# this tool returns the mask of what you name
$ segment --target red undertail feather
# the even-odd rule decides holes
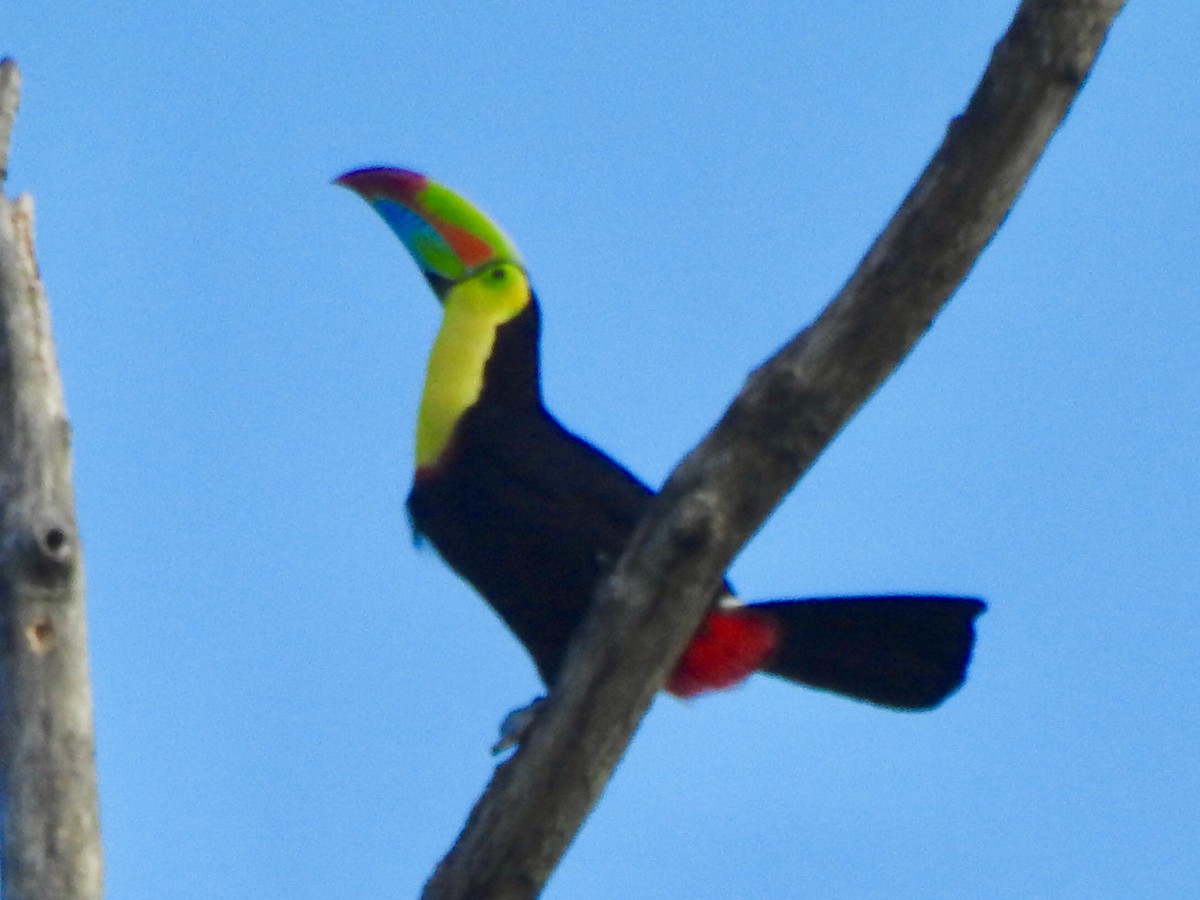
[[[680,697],[691,697],[707,691],[724,689],[739,683],[761,667],[776,648],[780,635],[779,626],[769,618],[745,608],[716,609],[707,616],[698,632],[686,648],[666,686],[667,692]]]

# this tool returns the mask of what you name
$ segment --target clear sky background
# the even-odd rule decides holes
[[[907,190],[974,86],[1016,2],[847,5],[803,2],[602,4],[225,2],[10,3],[0,12],[0,51],[17,57],[26,78],[7,190],[36,196],[39,246],[76,438],[76,485],[84,537],[109,895],[117,900],[412,897],[450,843],[495,764],[487,751],[501,716],[540,691],[523,650],[431,551],[413,549],[405,516],[415,408],[439,309],[401,246],[361,201],[328,182],[347,168],[383,162],[424,170],[480,203],[521,246],[543,304],[546,399],[564,421],[656,485],[716,418],[750,371],[831,298]],[[1085,90],[998,237],[914,354],[841,435],[737,561],[730,575],[746,598],[894,591],[970,592],[989,600],[968,685],[933,714],[895,714],[759,677],[725,696],[658,703],[546,893],[551,898],[1172,898],[1193,896],[1200,873],[1200,490],[1197,485],[1200,324],[1200,22],[1190,1],[1139,2],[1122,14]]]

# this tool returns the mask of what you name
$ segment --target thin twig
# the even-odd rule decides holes
[[[20,72],[14,61],[8,58],[0,59],[0,187],[7,178],[7,165],[11,133],[20,95]]]

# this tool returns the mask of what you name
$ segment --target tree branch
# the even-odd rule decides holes
[[[96,900],[102,896],[102,871],[83,595],[82,561],[76,527],[70,465],[69,431],[50,327],[47,304],[34,257],[32,204],[27,196],[11,202],[0,192],[0,802],[4,803],[1,843],[2,893],[7,900]],[[0,174],[6,174],[9,136],[19,97],[20,73],[11,59],[0,62]]]
[[[425,898],[518,898],[536,896],[598,797],[644,713],[706,611],[714,586],[739,550],[843,426],[908,353],[967,274],[1008,213],[1045,146],[1078,93],[1122,3],[1117,0],[1026,0],[1019,8],[963,114],[951,122],[944,141],[901,206],[845,286],[815,322],[754,373],[716,427],[675,470],[634,535],[575,640],[558,683],[514,757],[499,767],[456,843],[426,885]]]

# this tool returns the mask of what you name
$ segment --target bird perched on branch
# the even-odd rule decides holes
[[[478,591],[527,649],[547,686],[556,680],[570,639],[583,619],[598,583],[617,559],[654,495],[651,489],[602,451],[564,428],[543,405],[539,369],[540,310],[525,266],[513,243],[484,214],[456,193],[418,173],[394,168],[366,168],[344,174],[336,180],[366,200],[406,246],[442,306],[442,322],[430,355],[417,422],[414,482],[407,504],[415,532],[433,545],[446,563]],[[757,671],[882,706],[906,710],[932,709],[961,685],[972,650],[975,619],[985,605],[974,598],[935,596],[871,596],[778,600],[742,604],[724,582],[714,587],[712,608],[675,667],[664,689],[682,698],[732,686]]]

